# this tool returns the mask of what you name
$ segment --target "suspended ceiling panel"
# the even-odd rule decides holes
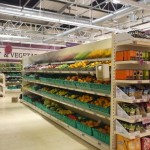
[[[43,9],[52,10],[52,11],[56,11],[56,12],[60,10],[65,4],[55,2],[46,0],[43,0],[42,3],[37,6],[39,9],[41,5],[42,10]]]
[[[81,8],[81,7],[72,6],[70,10],[66,9],[65,12],[65,13],[69,13],[70,11],[70,14],[74,14],[76,16],[77,15],[91,18],[91,14],[93,18],[99,18],[107,14],[99,11],[95,11],[95,10],[90,11],[90,9]]]

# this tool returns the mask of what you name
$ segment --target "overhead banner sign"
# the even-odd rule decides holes
[[[45,53],[48,51],[38,50],[31,50],[23,49],[15,48],[13,49],[10,45],[6,45],[4,48],[0,48],[0,59],[3,60],[3,59],[6,60],[6,59],[11,60],[9,59],[14,60],[20,60],[25,56],[31,56],[40,54]]]

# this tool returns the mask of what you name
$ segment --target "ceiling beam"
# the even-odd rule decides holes
[[[32,0],[27,0],[25,4],[23,5],[22,10],[24,9],[25,6],[26,8],[27,4]]]
[[[33,8],[33,9],[39,5],[41,0],[38,0],[37,3],[36,2],[32,8]]]
[[[49,1],[56,2],[62,4],[68,4],[68,3],[73,5],[71,6],[74,6],[86,9],[91,9],[91,6],[86,5],[88,6],[84,5],[79,4],[81,5],[77,4],[77,5],[74,3],[70,2],[66,2],[58,0],[47,0]],[[102,10],[98,8],[93,8],[92,10],[100,12],[108,13],[108,11],[106,10]]]
[[[64,11],[72,5],[71,3],[68,3],[64,5],[58,12],[58,13],[63,14]]]
[[[52,13],[44,11],[43,12],[42,10],[40,15],[38,10],[28,9],[30,8],[25,8],[22,12],[20,11],[21,7],[13,6],[4,4],[0,4],[0,13],[3,14],[11,16],[21,17],[22,18],[26,18],[30,19],[43,21],[50,22],[65,24],[87,28],[99,30],[107,30],[117,32],[124,32],[121,30],[119,30],[115,28],[111,28],[99,26],[91,24],[88,23],[90,22],[84,22],[86,21],[79,19],[81,20],[73,19],[73,18],[68,16],[68,17],[63,16],[63,17],[56,13]]]
[[[92,24],[102,23],[103,22],[107,20],[110,20],[118,16],[118,17],[123,15],[127,15],[126,14],[131,12],[135,10],[137,10],[137,8],[133,7],[128,7],[126,8],[125,8],[121,10],[115,11],[117,12],[112,13],[100,18],[93,20]],[[76,27],[74,28],[62,33],[63,34],[58,34],[57,36],[51,37],[45,40],[44,41],[44,42],[48,42],[49,40],[56,39],[59,37],[63,37],[72,33],[80,30],[84,28],[82,27]]]
[[[126,4],[136,7],[143,9],[150,10],[150,6],[148,6],[145,2],[144,4],[145,0],[143,1],[136,2],[132,0],[120,0],[120,3],[125,4]]]

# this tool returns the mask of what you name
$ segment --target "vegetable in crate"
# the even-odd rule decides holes
[[[97,130],[105,134],[111,135],[110,134],[110,126],[108,125],[100,125],[100,127],[96,128]]]
[[[93,100],[94,98],[91,96],[87,94],[82,96],[81,96],[76,99],[82,102],[89,102]]]
[[[93,127],[98,127],[100,124],[100,122],[92,120],[86,120],[88,121],[84,121],[80,122],[84,124],[86,125],[87,125],[87,126],[92,128]]]
[[[110,99],[106,97],[100,97],[98,98],[94,101],[90,103],[93,104],[97,106],[100,106],[106,108],[110,107]]]

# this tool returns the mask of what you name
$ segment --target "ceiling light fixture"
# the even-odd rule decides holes
[[[8,35],[0,34],[0,38],[8,38],[21,39],[31,39],[28,37],[18,36]]]
[[[113,3],[116,4],[120,3],[120,0],[112,0]]]
[[[15,11],[15,9],[14,9],[8,8],[10,9],[5,10],[7,9],[0,9],[0,13],[2,14],[14,16],[14,15],[20,17],[39,20],[50,22],[54,22],[56,23],[67,24],[77,26],[79,27],[90,28],[98,30],[105,30],[113,32],[118,32],[118,33],[122,32],[126,32],[126,31],[113,28],[99,26],[90,24],[84,23],[79,22],[71,21],[64,19],[56,18],[52,17],[44,16],[44,14],[40,14],[36,15],[34,14],[24,13],[18,10],[19,11]]]

